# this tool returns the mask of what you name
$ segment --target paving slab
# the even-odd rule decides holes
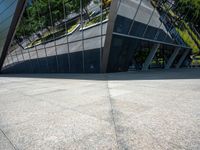
[[[0,75],[0,150],[63,150],[80,150],[84,149],[111,150],[150,150],[159,149],[163,150],[174,149],[185,149],[200,150],[200,69],[180,69],[178,70],[156,70],[144,72],[134,72],[103,74],[52,74],[6,75],[4,74]]]

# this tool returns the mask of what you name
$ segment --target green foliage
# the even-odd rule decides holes
[[[197,44],[198,45],[200,45],[200,40],[196,34],[192,31],[188,25],[184,22],[184,26],[186,30],[187,30],[189,34],[192,38]]]
[[[37,45],[53,39],[55,37],[53,36],[58,37],[65,35],[67,33],[69,34],[71,32],[77,27],[78,23],[77,22],[73,22],[75,23],[71,24],[67,30],[66,32],[65,29],[66,28],[62,28],[58,30],[52,30],[51,33],[47,32],[40,37],[40,38],[33,41],[28,44],[26,48],[29,48],[35,45]]]
[[[69,28],[68,27],[67,33],[71,33],[77,26],[78,24],[77,23],[73,25]]]
[[[23,16],[20,24],[18,27],[17,31],[16,36],[20,37],[21,36],[29,36],[36,32],[41,30],[42,29],[47,28],[49,31],[51,27],[54,26],[54,23],[58,22],[64,19],[65,16],[67,16],[72,12],[79,12],[80,10],[80,0],[33,0],[31,5],[27,7]],[[92,0],[83,0],[82,7],[85,9]],[[52,19],[53,25],[51,22],[51,15],[52,13]]]
[[[176,9],[170,10],[168,14],[171,17],[169,18],[174,18],[174,20],[172,19],[173,24],[175,25],[176,29],[183,40],[187,45],[188,46],[192,48],[193,52],[193,54],[195,54],[199,53],[199,50],[198,45],[200,44],[200,40],[196,34],[192,31],[190,27],[186,22],[189,22],[195,25],[198,25],[198,21],[200,20],[200,14],[199,16],[200,10],[200,0],[175,0],[177,6]],[[167,8],[165,5],[165,10],[167,10]]]
[[[197,45],[196,44],[191,38],[187,30],[182,30],[178,28],[176,28],[176,29],[184,41],[188,46],[192,48],[194,54],[198,54],[199,50]]]
[[[85,22],[85,27],[87,27],[96,23],[99,23],[101,20],[101,15],[98,16],[91,19],[91,20],[86,23]],[[104,13],[103,12],[102,21],[103,21],[108,18],[108,12]]]
[[[177,7],[176,11],[183,15],[184,15],[188,14],[186,13],[189,12],[188,15],[188,17],[186,19],[189,21],[194,23],[195,24],[200,24],[199,19],[200,21],[200,0],[175,0],[176,4],[177,3],[179,7]],[[193,20],[190,19],[194,18],[193,19]]]

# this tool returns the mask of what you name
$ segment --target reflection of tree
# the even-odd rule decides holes
[[[110,6],[111,2],[111,0],[102,0],[103,4],[104,9],[105,8]]]
[[[80,0],[65,0],[69,2],[66,3],[70,4],[71,7],[70,8],[71,11],[74,12],[72,11],[79,12],[80,10]],[[82,7],[87,15],[87,16],[89,19],[90,21],[90,18],[87,7],[91,2],[93,0],[81,0],[82,2]]]
[[[24,33],[28,36],[42,29],[43,28],[47,28],[45,29],[50,30],[51,25],[52,26],[50,18],[49,7],[49,3],[51,6],[51,12],[53,20],[53,24],[54,23],[58,22],[64,19],[64,14],[63,5],[64,5],[66,12],[66,16],[71,13],[74,12],[78,13],[80,10],[80,0],[33,0],[31,5],[30,5],[27,7],[22,19],[22,22],[24,22],[20,24],[17,30],[17,36],[19,37],[24,35]],[[88,14],[87,7],[90,3],[93,0],[82,0],[82,6],[85,11],[86,14]]]
[[[134,57],[136,64],[136,69],[141,69],[143,64],[145,61],[150,51],[150,49],[149,48],[145,48],[145,49],[140,50],[135,53]]]
[[[175,0],[175,3],[178,4],[179,7],[176,8],[176,11],[180,14],[187,15],[185,14],[189,11],[188,17],[185,19],[187,19],[192,22],[196,25],[200,24],[199,19],[200,21],[200,0]],[[195,18],[192,21],[191,18],[193,18],[194,15]]]
[[[93,0],[94,3],[98,4],[102,3],[100,2],[102,1],[103,8],[106,8],[110,6],[112,1],[113,0]]]
[[[138,51],[135,55],[136,59],[140,62],[143,63],[146,59],[150,51],[150,49],[149,48],[145,48],[145,49]]]

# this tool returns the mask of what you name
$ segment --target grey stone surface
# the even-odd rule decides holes
[[[157,71],[106,74],[70,74],[14,75],[0,75],[0,150],[12,149],[27,150],[51,150],[63,149],[67,150],[76,149],[97,149],[101,150],[114,149],[126,150],[133,149],[144,149],[148,150],[153,149],[192,149],[196,150],[200,149],[200,83],[200,69],[184,69],[179,70]]]
[[[0,149],[2,150],[6,149],[4,150],[14,150],[15,147],[11,144],[13,143],[10,143],[9,138],[8,140],[6,136],[0,129]]]

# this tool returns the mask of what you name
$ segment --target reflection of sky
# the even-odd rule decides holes
[[[11,22],[12,24],[13,15],[15,12],[18,1],[14,0],[9,0],[9,1],[4,0],[0,0],[0,59],[3,59],[1,58],[2,56],[2,52],[5,45],[6,39],[8,35],[8,31],[9,33]]]
[[[31,5],[32,4],[32,0],[28,0],[27,5]]]

